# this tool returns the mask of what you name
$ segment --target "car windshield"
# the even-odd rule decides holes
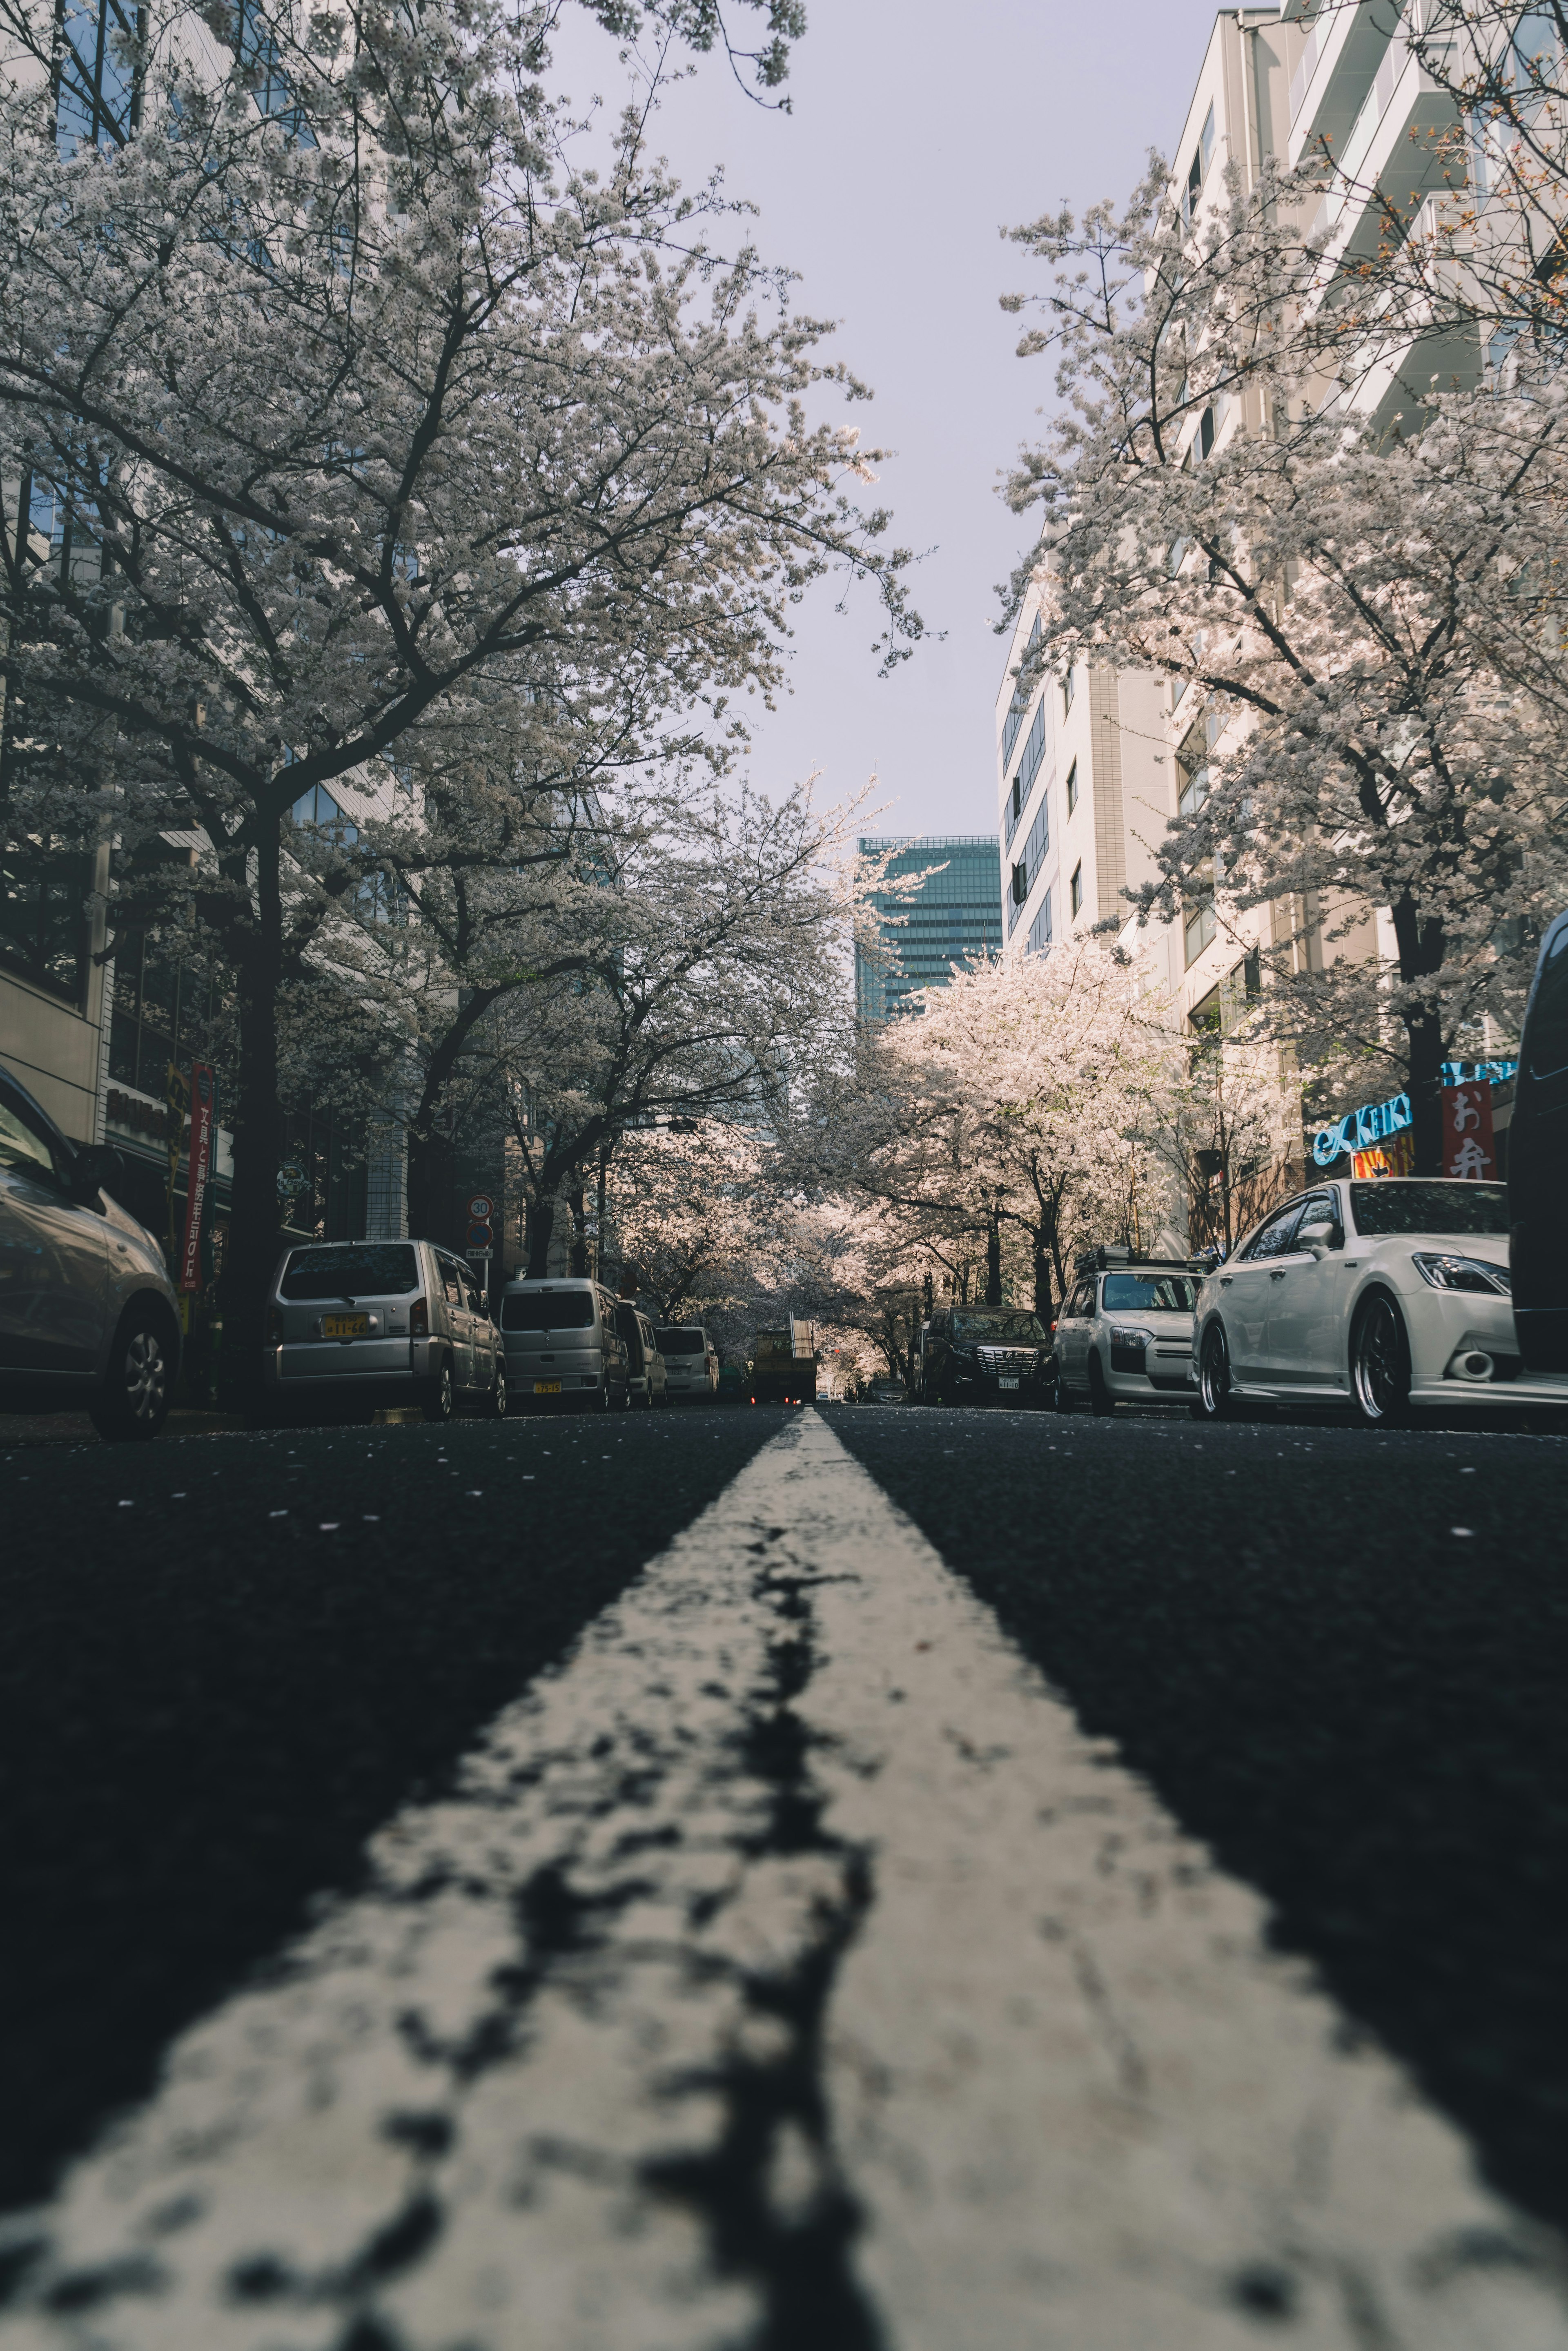
[[[590,1328],[597,1320],[594,1294],[587,1290],[559,1289],[528,1290],[507,1292],[502,1301],[501,1327],[505,1331],[536,1332]]]
[[[660,1351],[666,1355],[682,1355],[705,1353],[704,1335],[701,1330],[685,1327],[658,1327],[656,1334]]]
[[[419,1278],[414,1249],[407,1243],[363,1243],[317,1247],[294,1251],[280,1282],[280,1295],[287,1301],[311,1301],[336,1298],[350,1299],[403,1295],[417,1288]]]
[[[1009,1342],[1042,1347],[1047,1342],[1038,1319],[1030,1312],[990,1310],[982,1311],[958,1312],[953,1317],[953,1333],[956,1340],[985,1343]]]
[[[1349,1191],[1356,1230],[1364,1237],[1444,1235],[1504,1237],[1509,1233],[1508,1197],[1506,1186],[1453,1180],[1386,1179],[1352,1182]]]
[[[1192,1280],[1177,1274],[1115,1274],[1105,1277],[1103,1297],[1104,1311],[1120,1313],[1162,1311],[1188,1314],[1194,1311],[1196,1285]]]

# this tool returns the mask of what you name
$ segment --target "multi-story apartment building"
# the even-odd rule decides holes
[[[1213,890],[1188,902],[1178,922],[1138,926],[1124,893],[1155,872],[1153,851],[1172,818],[1202,801],[1211,761],[1232,746],[1246,721],[1186,687],[1110,669],[1030,682],[1018,674],[1037,634],[1040,593],[1049,593],[1049,557],[1042,557],[1040,583],[1020,611],[996,708],[999,816],[1009,955],[1046,949],[1075,924],[1121,922],[1123,945],[1146,958],[1181,1029],[1220,1050],[1272,968],[1321,968],[1324,956],[1389,950],[1385,915],[1369,904],[1343,937],[1345,909],[1303,898],[1241,911]],[[1439,202],[1431,132],[1452,121],[1451,102],[1430,84],[1408,46],[1409,13],[1381,0],[1289,0],[1283,7],[1225,9],[1217,14],[1175,153],[1175,193],[1190,214],[1215,198],[1227,164],[1253,188],[1269,160],[1292,166],[1323,142],[1348,180],[1323,198],[1313,227],[1328,235],[1323,278],[1376,238],[1384,200]],[[1273,1143],[1260,1188],[1294,1181],[1305,1158],[1300,1091],[1287,1055],[1249,1049],[1231,1076],[1270,1104]],[[1266,429],[1255,393],[1191,422],[1195,462],[1203,462],[1235,435]],[[1407,348],[1380,350],[1359,384],[1359,405],[1375,420],[1396,405]],[[1479,353],[1422,350],[1420,368],[1463,379]],[[1227,1082],[1219,1050],[1208,1057],[1218,1090]]]
[[[966,955],[999,953],[1003,938],[998,846],[991,835],[862,838],[858,844],[862,856],[882,856],[891,851],[883,872],[890,882],[920,877],[911,896],[875,891],[871,901],[883,920],[883,959],[871,958],[856,946],[856,1005],[860,1019],[879,1022],[899,1012],[912,991],[945,984]]]

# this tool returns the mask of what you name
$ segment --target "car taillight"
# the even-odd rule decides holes
[[[411,1338],[427,1337],[429,1329],[427,1303],[424,1298],[421,1297],[413,1301],[410,1309],[409,1324]]]
[[[268,1309],[267,1322],[267,1335],[268,1343],[281,1343],[283,1337],[283,1327],[280,1311],[275,1306]]]

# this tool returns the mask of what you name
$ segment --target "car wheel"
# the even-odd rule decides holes
[[[1088,1382],[1091,1410],[1094,1416],[1104,1417],[1113,1416],[1116,1408],[1116,1400],[1106,1388],[1103,1372],[1097,1352],[1091,1350],[1088,1360]]]
[[[1364,1303],[1357,1317],[1351,1340],[1351,1384],[1356,1409],[1364,1426],[1380,1427],[1403,1426],[1408,1418],[1411,1370],[1408,1341],[1400,1311],[1388,1293],[1378,1291]]]
[[[1061,1415],[1069,1415],[1074,1410],[1074,1398],[1069,1387],[1062,1369],[1059,1366],[1054,1387],[1053,1408],[1056,1413]]]
[[[488,1406],[490,1415],[497,1420],[505,1420],[507,1416],[508,1405],[507,1374],[505,1362],[497,1358],[494,1383],[489,1395]]]
[[[1204,1337],[1200,1355],[1198,1396],[1193,1406],[1195,1416],[1208,1422],[1235,1417],[1237,1407],[1232,1393],[1228,1345],[1222,1325],[1217,1322],[1210,1325]]]
[[[134,1307],[128,1311],[114,1338],[103,1384],[88,1407],[98,1433],[108,1441],[145,1441],[156,1437],[164,1423],[172,1398],[172,1355],[166,1324],[153,1308]]]
[[[454,1418],[455,1400],[450,1362],[444,1359],[438,1370],[427,1382],[423,1401],[423,1415],[427,1422],[444,1425]]]

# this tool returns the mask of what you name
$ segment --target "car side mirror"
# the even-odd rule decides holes
[[[119,1153],[106,1146],[89,1145],[77,1151],[72,1163],[68,1186],[69,1197],[74,1204],[89,1207],[95,1204],[101,1189],[117,1190],[123,1182],[123,1167]]]
[[[1340,1246],[1342,1238],[1337,1228],[1328,1223],[1314,1223],[1302,1228],[1298,1238],[1298,1246],[1320,1260],[1333,1249]]]

